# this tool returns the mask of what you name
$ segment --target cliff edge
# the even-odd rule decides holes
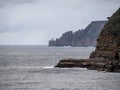
[[[101,57],[105,59],[112,60],[120,60],[120,8],[116,11],[117,12],[113,14],[109,19],[109,20],[105,25],[103,29],[100,33],[97,39],[96,51],[95,49],[95,51],[91,53],[90,58],[97,58]]]
[[[114,72],[120,72],[120,7],[112,16],[107,19],[109,19],[107,23],[106,23],[104,27],[98,36],[97,41],[96,50],[90,54],[90,58],[85,60],[81,59],[78,60],[74,59],[66,59],[60,60],[60,62],[55,66],[58,67],[85,67],[85,68],[98,70]]]
[[[72,47],[79,46],[96,46],[96,40],[98,35],[103,28],[105,24],[107,21],[93,21],[83,30],[79,30],[75,32],[70,31],[63,33],[61,37],[55,40],[53,40],[53,39],[49,41],[49,46],[74,46]]]

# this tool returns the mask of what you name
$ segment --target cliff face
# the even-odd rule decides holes
[[[109,19],[109,20],[105,25],[103,29],[99,35],[97,40],[97,44],[96,49],[95,51],[91,53],[90,58],[99,58],[99,57],[104,59],[115,60],[120,60],[120,8],[116,11],[117,12],[113,14]]]
[[[106,22],[107,21],[94,21],[90,23],[85,29],[86,30],[79,30],[73,33],[72,31],[65,32],[59,39],[54,40],[50,40],[49,42],[49,46],[95,46],[96,44],[96,40],[98,35],[104,26]]]
[[[83,59],[85,60],[81,59],[77,60],[78,59],[66,59],[60,60],[58,64],[54,67],[58,67],[62,68],[66,67],[68,68],[75,67],[79,67],[95,70],[103,71],[116,72],[120,72],[120,7],[109,19],[100,33],[97,39],[97,43],[96,50],[93,52],[91,54],[89,59]]]
[[[59,61],[59,63],[54,67],[58,67],[62,68],[67,67],[67,68],[76,67],[83,67],[88,69],[104,71],[115,72],[120,72],[120,7],[109,19],[107,23],[106,23],[104,27],[98,36],[97,41],[96,49],[95,51],[91,53],[90,58],[85,60],[81,59],[77,60],[78,59],[64,59]]]

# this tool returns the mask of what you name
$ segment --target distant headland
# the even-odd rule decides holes
[[[98,36],[97,41],[96,50],[94,51],[90,54],[90,58],[88,59],[77,59],[79,60],[73,59],[66,59],[60,60],[60,62],[54,67],[59,67],[63,68],[64,67],[82,67],[90,69],[105,71],[116,72],[120,72],[120,7],[112,16],[107,19],[110,19],[106,23],[104,27]]]
[[[61,37],[55,40],[53,40],[53,39],[49,41],[49,46],[74,46],[72,47],[78,46],[76,47],[83,46],[96,46],[96,40],[98,35],[103,28],[105,24],[107,21],[105,20],[103,21],[93,21],[83,30],[79,30],[75,32],[70,31],[63,33]]]

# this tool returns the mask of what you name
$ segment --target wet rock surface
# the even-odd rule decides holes
[[[86,68],[92,70],[104,71],[113,72],[120,72],[120,62],[116,61],[118,60],[113,60],[109,61],[104,59],[95,58],[93,59],[64,59],[59,61],[59,63],[54,67],[65,68],[71,68],[75,67],[82,68]]]

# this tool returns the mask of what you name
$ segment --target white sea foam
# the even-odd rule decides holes
[[[50,69],[48,68],[54,68],[54,66],[46,66],[42,68]]]

